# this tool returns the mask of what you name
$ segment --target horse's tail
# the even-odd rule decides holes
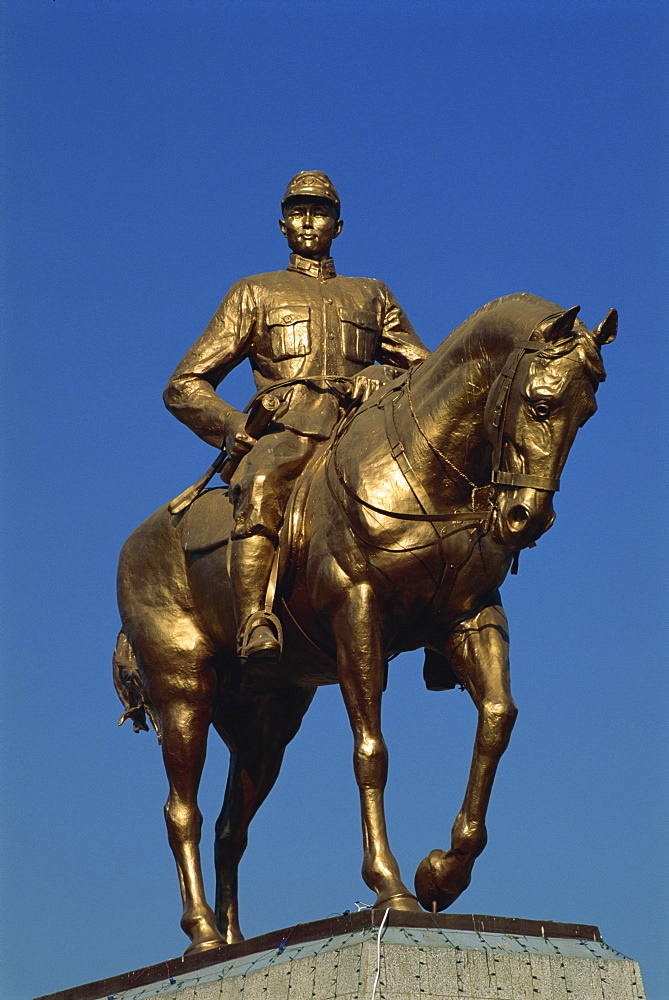
[[[120,630],[112,659],[114,687],[125,709],[119,720],[118,725],[122,725],[128,718],[132,719],[134,732],[150,731],[145,719],[148,716],[157,734],[159,743],[162,742],[161,732],[152,711],[135,654],[123,629]]]

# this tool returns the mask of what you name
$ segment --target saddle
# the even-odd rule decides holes
[[[203,491],[190,505],[182,517],[181,526],[181,539],[184,552],[188,554],[205,553],[228,543],[233,524],[233,509],[229,499],[227,487],[215,487]]]
[[[233,510],[228,487],[215,487],[204,490],[189,506],[181,518],[181,537],[183,550],[187,555],[208,552],[228,543],[233,525]],[[289,498],[282,528],[280,533],[281,575],[284,575],[286,567],[294,563],[294,553],[302,537],[304,511],[314,473],[323,463],[332,445],[332,440],[323,442],[317,449],[298,478]]]

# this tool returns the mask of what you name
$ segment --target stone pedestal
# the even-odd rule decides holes
[[[392,910],[380,936],[383,913],[367,911],[296,926],[202,954],[172,960],[148,968],[50,995],[48,1000],[147,1000],[157,997],[173,1000],[414,1000],[646,1000],[638,964],[603,943],[597,927],[475,915],[410,914]]]

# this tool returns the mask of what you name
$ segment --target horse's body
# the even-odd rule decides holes
[[[161,509],[140,526],[124,546],[119,567],[119,597],[123,626],[115,659],[117,684],[129,714],[141,725],[144,704],[160,731],[170,790],[165,810],[169,839],[179,872],[184,906],[182,925],[196,950],[242,939],[237,916],[237,868],[246,844],[248,824],[275,782],[286,746],[296,733],[318,685],[339,681],[353,730],[355,774],[361,797],[364,849],[363,876],[380,907],[420,908],[402,880],[387,840],[383,804],[388,757],[380,727],[380,709],[388,656],[424,646],[442,655],[444,675],[452,671],[474,700],[479,714],[469,782],[447,851],[434,851],[419,865],[415,882],[418,900],[427,908],[444,909],[468,886],[474,861],[486,845],[485,816],[497,764],[507,744],[516,714],[509,686],[507,622],[497,593],[518,550],[533,543],[553,522],[552,495],[576,431],[595,409],[594,391],[604,376],[599,348],[615,336],[615,312],[590,334],[576,314],[524,293],[497,300],[475,313],[408,377],[377,391],[340,433],[331,451],[315,465],[308,492],[284,524],[283,552],[291,554],[275,605],[285,631],[285,650],[279,666],[242,670],[237,658],[225,545],[196,555],[183,553],[182,518]],[[225,803],[216,826],[217,916],[205,902],[199,856],[201,818],[196,796],[211,723],[232,751]]]

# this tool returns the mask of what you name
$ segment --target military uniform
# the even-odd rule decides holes
[[[389,289],[379,280],[337,275],[332,259],[317,262],[292,253],[287,270],[253,276],[237,282],[226,296],[205,331],[178,366],[165,389],[165,401],[170,411],[210,444],[221,448],[225,438],[225,421],[232,408],[217,395],[215,388],[243,359],[249,358],[258,390],[270,389],[282,401],[280,425],[292,434],[271,434],[262,439],[242,463],[235,488],[235,535],[241,538],[258,532],[276,539],[287,489],[312,453],[316,442],[330,436],[338,420],[340,404],[335,383],[328,383],[327,377],[351,378],[375,361],[406,369],[429,354]]]
[[[238,649],[241,660],[276,659],[281,649],[281,624],[272,611],[271,571],[276,565],[276,544],[290,490],[320,441],[329,438],[337,424],[343,395],[350,394],[355,376],[376,361],[405,369],[429,355],[398,303],[381,280],[338,276],[328,250],[341,229],[339,197],[329,178],[320,171],[303,171],[291,179],[281,204],[285,215],[279,224],[293,252],[287,270],[258,275],[241,280],[230,289],[202,336],[179,363],[166,388],[163,399],[173,414],[214,447],[249,448],[249,437],[238,432],[239,413],[217,395],[216,387],[243,359],[249,359],[259,393],[269,391],[280,400],[271,425],[243,458],[231,486],[235,520],[230,549],[230,568],[234,608],[238,629]]]

